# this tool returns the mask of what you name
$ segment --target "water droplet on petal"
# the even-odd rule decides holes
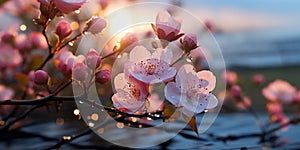
[[[71,42],[69,42],[68,44],[69,46],[73,46],[75,45]]]
[[[204,111],[205,113],[209,111],[207,110],[206,108]]]
[[[79,101],[80,105],[81,104],[85,103],[83,101]]]
[[[187,57],[189,58],[186,58],[186,61],[190,63],[191,62],[192,62],[191,58]]]

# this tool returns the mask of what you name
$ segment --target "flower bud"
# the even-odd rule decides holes
[[[93,34],[96,34],[100,32],[105,28],[107,24],[105,20],[101,18],[97,17],[93,17],[87,24],[87,29],[85,29]]]
[[[261,74],[257,74],[252,77],[252,81],[254,84],[259,85],[263,84],[265,80],[264,76]]]
[[[96,50],[92,49],[90,49],[87,54],[86,58],[87,66],[92,69],[97,67],[100,66],[101,62],[101,58]]]
[[[242,91],[240,87],[236,85],[231,88],[231,92],[232,96],[236,98],[240,98],[241,96]]]
[[[76,62],[78,63],[75,63],[72,69],[73,77],[75,79],[79,81],[84,81],[87,77],[87,69],[88,69],[86,65],[85,64],[81,62]]]
[[[55,29],[56,27],[55,32],[60,38],[60,39],[64,38],[68,36],[72,33],[72,29],[70,24],[68,22],[64,21],[59,21],[61,22],[57,23]]]
[[[28,40],[28,38],[25,34],[21,34],[17,36],[15,40],[15,46],[18,50],[23,51],[28,50],[32,47],[32,43]]]
[[[106,9],[106,8],[108,5],[109,4],[109,0],[100,0],[99,2],[101,7],[103,10]]]
[[[118,49],[127,49],[129,46],[132,47],[136,46],[139,40],[138,36],[136,34],[128,32],[129,33],[126,33],[124,37],[123,36],[120,42],[120,48]],[[128,50],[130,51],[131,49],[129,48]]]
[[[1,38],[2,42],[9,43],[13,43],[15,36],[14,34],[7,32],[5,32],[2,36]]]
[[[78,10],[86,1],[87,0],[78,0],[74,1],[66,0],[52,0],[55,5],[60,12],[67,14],[76,11],[74,10]]]
[[[48,73],[43,70],[37,70],[36,72],[35,70],[34,77],[34,82],[37,84],[46,84],[47,83],[49,78]]]
[[[104,84],[110,81],[111,77],[111,73],[110,70],[106,69],[102,69],[104,70],[100,70],[96,75],[96,81],[102,84]]]
[[[48,47],[47,42],[45,38],[41,33],[37,32],[32,32],[29,37],[30,37],[30,39],[34,47],[42,49],[46,49]]]
[[[182,43],[182,47],[184,51],[188,52],[196,48],[197,48],[197,36],[195,34],[189,33],[188,35],[187,33],[183,39]]]

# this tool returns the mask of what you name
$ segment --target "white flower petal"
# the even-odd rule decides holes
[[[170,64],[172,60],[173,56],[173,54],[171,50],[166,48],[167,49],[157,48],[155,52],[152,54],[153,58],[156,58],[166,62],[166,63]]]
[[[211,91],[215,88],[216,84],[216,78],[211,71],[205,70],[198,72],[197,75],[199,79],[205,80],[209,83],[208,84],[206,87],[208,91]]]
[[[207,109],[211,109],[217,106],[218,104],[218,100],[215,95],[211,94],[210,93],[209,100],[208,104],[206,108]]]
[[[151,53],[143,46],[138,46],[134,47],[131,51],[129,55],[129,61],[134,63],[139,62],[143,60],[145,60],[151,58]]]
[[[165,96],[167,100],[176,106],[181,106],[180,102],[181,94],[180,89],[175,86],[177,85],[173,82],[169,82],[165,87],[164,90]]]

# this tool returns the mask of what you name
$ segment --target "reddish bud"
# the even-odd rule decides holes
[[[100,66],[101,62],[101,57],[100,57],[98,52],[94,49],[90,49],[87,54],[86,58],[87,66],[90,68],[94,68]]]
[[[252,82],[255,84],[260,85],[264,83],[265,79],[263,75],[261,74],[257,74],[252,77]]]
[[[86,1],[87,0],[79,0],[73,1],[75,0],[71,1],[73,0],[52,0],[55,5],[60,12],[67,14],[76,11],[74,10],[78,10]]]
[[[110,70],[106,69],[102,69],[104,70],[100,70],[96,75],[96,81],[102,84],[104,84],[110,81],[111,77],[111,73]]]
[[[59,21],[61,22],[57,23],[55,29],[56,27],[55,32],[61,39],[66,37],[70,35],[72,33],[72,29],[70,24],[68,22],[64,21]]]
[[[97,17],[93,17],[87,24],[87,29],[85,29],[93,34],[96,34],[100,32],[105,28],[107,24],[105,20],[101,18]]]
[[[87,69],[88,69],[86,65],[85,64],[81,62],[76,62],[78,63],[74,64],[73,69],[72,67],[73,78],[79,81],[84,81],[87,77]]]
[[[231,93],[233,97],[240,98],[241,96],[242,91],[240,87],[240,86],[235,85],[235,87],[234,85],[231,89]]]
[[[190,34],[186,34],[183,39],[182,44],[182,46],[183,50],[188,52],[196,48],[197,48],[197,36],[195,34],[189,33]]]
[[[37,70],[36,72],[35,70],[34,77],[34,82],[37,84],[46,84],[47,83],[49,78],[48,73],[43,70]]]

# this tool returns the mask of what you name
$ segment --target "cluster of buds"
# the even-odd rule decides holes
[[[89,74],[94,73],[95,75],[95,80],[98,82],[103,84],[108,82],[111,78],[110,71],[105,69],[101,70],[95,74],[94,70],[100,67],[101,66],[101,62],[102,60],[100,55],[95,49],[91,49],[87,52],[86,56],[80,55],[76,56],[72,53],[69,51],[63,51],[58,54],[55,59],[55,64],[58,69],[59,70],[66,76],[71,76],[72,74],[72,78],[78,81],[85,81],[87,78]]]

